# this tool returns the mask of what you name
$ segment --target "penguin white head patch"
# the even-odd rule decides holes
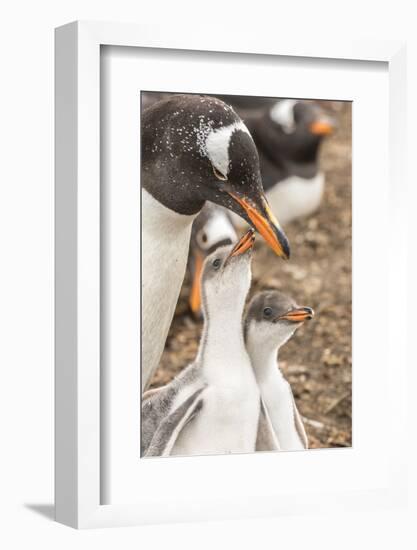
[[[218,243],[222,241],[228,240],[231,242],[237,241],[237,237],[235,229],[228,216],[224,211],[218,208],[197,233],[196,237],[197,243],[201,250],[205,251],[209,250]]]
[[[272,121],[280,125],[285,133],[290,134],[295,130],[294,107],[298,101],[290,99],[286,99],[278,102],[272,107],[269,114]]]
[[[231,124],[209,132],[206,138],[205,145],[205,151],[214,168],[226,179],[229,171],[230,162],[229,153],[229,147],[232,135],[235,131],[240,130],[250,135],[249,131],[242,121],[238,121]]]

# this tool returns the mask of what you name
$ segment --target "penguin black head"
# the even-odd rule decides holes
[[[258,345],[272,345],[276,347],[282,346],[294,333],[301,325],[305,321],[314,318],[314,311],[309,307],[301,307],[291,298],[279,291],[275,290],[269,291],[262,291],[254,296],[249,305],[245,319],[245,331],[246,339],[256,343]]]
[[[288,258],[290,253],[288,241],[269,207],[263,191],[257,149],[247,128],[232,108],[220,100],[212,97],[195,95],[175,95],[154,104],[142,113],[142,186],[156,199],[165,206],[180,214],[191,215],[199,212],[207,200],[223,206],[239,215],[258,230],[274,251],[283,258]]]
[[[332,133],[334,126],[333,120],[315,103],[310,101],[286,99],[276,102],[273,106],[268,108],[263,117],[257,126],[257,136],[261,141],[263,150],[265,148],[271,160],[281,163],[289,163],[294,169],[290,171],[301,176],[311,177],[311,174],[304,174],[302,169],[305,165],[312,167],[317,163],[319,147],[324,137]],[[300,169],[301,173],[297,173],[297,165]]]

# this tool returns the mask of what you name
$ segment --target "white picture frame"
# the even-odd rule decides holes
[[[250,36],[238,31],[217,34],[192,32],[185,37],[168,28],[160,29],[124,24],[77,22],[56,29],[56,472],[56,520],[77,528],[112,526],[192,520],[247,517],[306,512],[310,510],[396,505],[405,498],[406,480],[403,467],[405,411],[404,401],[406,368],[405,345],[401,347],[404,320],[390,327],[390,340],[397,342],[397,359],[395,377],[390,378],[390,384],[395,390],[395,397],[389,401],[392,423],[386,430],[396,430],[397,446],[388,449],[381,441],[381,451],[387,457],[387,477],[383,487],[357,491],[321,492],[311,491],[288,493],[284,499],[261,496],[247,504],[237,495],[231,495],[228,501],[202,498],[197,508],[193,502],[182,502],[173,494],[167,494],[164,504],[152,502],[152,494],[147,495],[149,506],[138,506],[133,503],[101,504],[101,457],[100,344],[100,269],[100,49],[102,45],[279,56],[386,62],[389,70],[389,190],[391,203],[389,224],[390,230],[386,236],[387,258],[396,257],[395,270],[389,270],[388,308],[394,308],[393,290],[399,286],[405,291],[406,250],[400,246],[405,230],[402,213],[405,207],[404,185],[405,117],[405,45],[400,42],[375,41],[326,43],[319,41],[282,42],[269,36]]]

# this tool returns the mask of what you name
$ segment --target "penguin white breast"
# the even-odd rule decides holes
[[[207,386],[202,395],[203,405],[199,414],[185,428],[178,437],[171,454],[176,455],[199,455],[253,452],[255,447],[260,407],[260,395],[256,380],[248,358],[244,353],[240,356],[236,349],[232,356],[228,354],[228,350],[223,348],[221,357],[223,360],[213,358],[214,353],[208,352],[209,357],[202,365],[202,376]]]
[[[240,391],[234,389],[210,386],[202,393],[203,403],[201,411],[185,428],[178,437],[171,454],[181,456],[239,453],[253,452],[255,447],[260,405],[260,395],[256,387],[244,388]]]
[[[179,214],[165,207],[150,195],[146,190],[142,188],[142,390],[146,387],[147,382],[158,365],[162,353],[178,299],[180,290],[185,274],[192,223],[195,216],[187,216]]]
[[[324,189],[325,178],[323,173],[319,172],[314,178],[308,179],[295,176],[291,176],[279,182],[267,192],[267,197],[273,212],[283,225],[295,219],[309,215],[316,211],[320,205]]]
[[[291,388],[285,379],[275,366],[275,372],[264,380],[260,380],[260,386],[261,394],[273,426],[281,450],[303,450],[304,446],[297,431],[294,413],[294,403]]]

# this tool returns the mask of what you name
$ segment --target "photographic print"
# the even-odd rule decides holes
[[[149,91],[141,93],[141,394],[141,457],[189,456],[350,447],[352,442],[351,256],[352,236],[351,190],[352,104],[346,101],[195,94]]]

